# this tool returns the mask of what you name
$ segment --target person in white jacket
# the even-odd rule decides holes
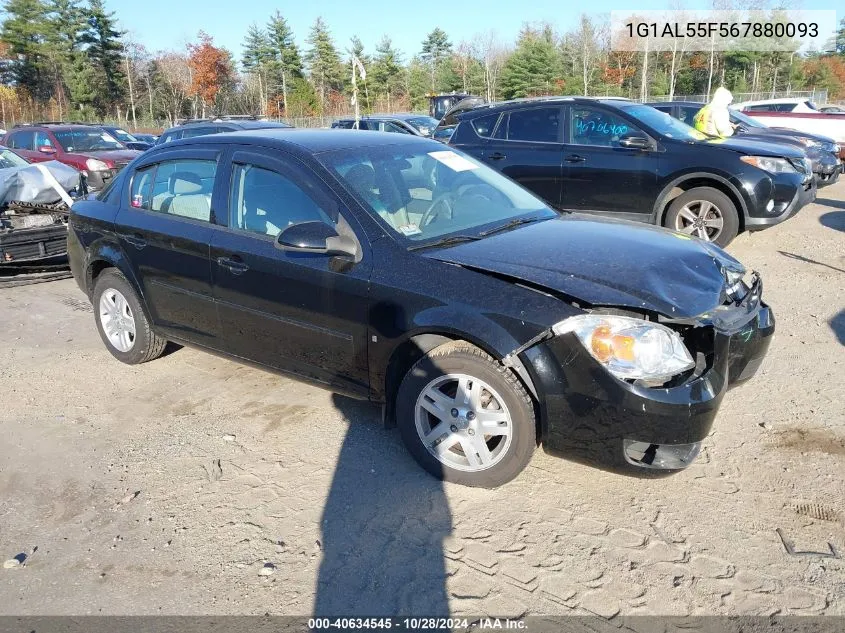
[[[730,121],[730,115],[728,107],[733,100],[732,92],[723,87],[719,87],[715,92],[710,103],[706,104],[694,117],[694,127],[699,131],[711,136],[726,137],[733,136],[734,128]]]

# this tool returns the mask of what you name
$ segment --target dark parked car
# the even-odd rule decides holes
[[[556,208],[573,210],[665,226],[725,246],[741,231],[761,230],[788,219],[816,196],[810,165],[803,152],[786,146],[733,139],[715,140],[649,106],[625,100],[577,98],[543,98],[478,106],[459,115],[448,144],[472,154],[535,192]]]
[[[410,113],[396,113],[392,114],[376,114],[360,116],[357,126],[354,118],[346,117],[333,122],[331,127],[335,129],[354,129],[400,133],[406,133],[424,136],[430,136],[438,125],[438,121],[426,115]]]
[[[441,120],[448,110],[460,101],[471,96],[464,93],[451,93],[449,94],[429,95],[429,115],[436,120]]]
[[[153,143],[145,141],[136,137],[136,136],[117,126],[107,125],[99,125],[99,127],[105,130],[120,142],[125,147],[132,150],[145,151],[151,147],[152,147]]]
[[[89,191],[97,191],[108,185],[117,173],[141,152],[126,148],[110,134],[97,126],[82,124],[52,123],[35,123],[15,126],[1,142],[30,162],[39,162],[57,160],[79,170],[86,178],[86,185]]]
[[[730,121],[735,127],[735,134],[741,136],[743,140],[751,140],[789,145],[804,150],[811,163],[817,187],[821,188],[833,184],[838,180],[841,169],[839,158],[840,146],[830,137],[820,136],[786,128],[770,127],[739,111],[730,109]],[[704,104],[692,102],[673,101],[647,104],[680,120],[688,125],[692,126],[695,115]]]
[[[555,212],[527,190],[477,161],[432,140],[411,136],[338,130],[254,131],[181,140],[146,152],[99,197],[73,205],[68,244],[73,275],[95,308],[95,323],[106,346],[117,359],[134,365],[160,356],[168,340],[195,345],[321,384],[355,397],[386,404],[386,419],[395,421],[410,452],[433,475],[468,485],[495,486],[514,478],[528,462],[538,441],[548,449],[575,451],[594,460],[630,470],[683,468],[695,458],[727,388],[753,376],[765,354],[775,327],[772,312],[762,300],[760,279],[713,244],[656,228]]]
[[[154,145],[159,137],[159,135],[144,133],[133,133],[133,136],[140,141],[147,143],[151,145]]]
[[[199,136],[243,130],[282,128],[289,129],[293,126],[283,123],[252,119],[217,119],[191,122],[165,130],[157,139],[156,145],[162,144],[181,139],[186,139]]]

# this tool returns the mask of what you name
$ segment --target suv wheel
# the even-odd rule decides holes
[[[713,242],[722,247],[727,246],[737,235],[739,228],[739,220],[736,208],[729,198],[719,190],[708,187],[697,187],[685,192],[673,200],[666,216],[665,226],[680,232]]]
[[[128,364],[139,364],[159,357],[168,342],[151,331],[149,320],[134,289],[121,272],[114,269],[105,270],[97,279],[92,299],[97,327],[101,337],[107,348],[116,359]]]
[[[396,416],[403,442],[414,457],[428,472],[441,479],[465,485],[492,488],[508,482],[517,476],[529,462],[536,444],[536,430],[534,409],[531,399],[515,376],[483,351],[466,342],[458,341],[445,344],[431,351],[409,370],[399,388],[396,405]]]

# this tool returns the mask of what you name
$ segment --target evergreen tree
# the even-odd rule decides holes
[[[433,92],[438,92],[448,88],[438,84],[438,76],[449,59],[452,51],[452,45],[445,31],[437,27],[428,34],[422,44],[422,48],[420,56],[421,60],[427,65],[430,79],[430,90]]]
[[[514,52],[504,65],[501,82],[503,95],[506,99],[551,94],[558,92],[562,86],[561,59],[554,41],[554,35],[549,26],[538,30],[526,27],[521,32]]]
[[[318,95],[321,108],[325,110],[329,95],[333,91],[340,91],[344,84],[345,70],[328,28],[322,18],[318,17],[313,24],[307,41],[310,47],[306,53],[305,58],[308,67],[310,78]]]
[[[50,60],[51,70],[54,76],[55,96],[58,104],[62,109],[65,101],[65,88],[71,93],[71,100],[74,105],[85,104],[91,105],[92,99],[89,94],[92,89],[93,70],[87,58],[87,53],[81,50],[81,38],[86,26],[85,16],[79,0],[49,0],[47,7],[49,16],[48,29],[46,33],[48,50],[47,56]],[[79,95],[82,99],[75,99],[73,95]]]
[[[370,84],[378,97],[386,98],[386,105],[388,110],[392,109],[392,104],[394,97],[403,91],[405,73],[402,65],[400,53],[395,49],[389,36],[384,35],[376,48],[376,54],[371,65],[370,78]]]
[[[41,0],[9,0],[5,6],[6,19],[3,23],[0,37],[9,47],[9,53],[12,59],[11,74],[16,84],[26,90],[33,98],[47,100],[51,92],[50,79],[45,57],[45,34],[47,30],[47,8]]]
[[[267,65],[273,58],[273,50],[267,33],[261,29],[257,24],[253,23],[249,28],[242,47],[243,49],[241,64],[245,71],[250,72],[256,72]]]
[[[99,92],[96,102],[96,107],[100,113],[105,113],[110,106],[121,102],[124,95],[125,77],[122,70],[122,46],[120,40],[124,33],[118,30],[114,12],[107,12],[104,6],[103,0],[89,0],[89,5],[82,10],[87,24],[79,40],[86,46],[88,58],[101,77],[98,88]]]
[[[291,80],[302,76],[302,63],[298,48],[295,43],[292,31],[284,17],[277,11],[272,17],[267,27],[267,34],[268,42],[273,52],[274,59],[272,63],[273,75],[277,75],[281,86],[285,113],[287,113],[288,103],[288,84]]]

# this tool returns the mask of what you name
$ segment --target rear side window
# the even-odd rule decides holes
[[[182,133],[181,129],[176,131],[170,132],[164,135],[159,141],[161,143],[165,143],[177,140],[182,137]]]
[[[214,134],[218,132],[219,128],[215,127],[199,127],[195,128],[185,129],[182,134],[182,139],[186,139],[195,137],[200,136]]]
[[[141,208],[150,210],[152,202],[153,181],[155,174],[156,165],[153,165],[136,171],[132,179],[130,194],[130,206],[134,208]]]
[[[510,113],[507,132],[507,140],[542,142],[559,142],[561,125],[561,108],[556,107],[545,107],[514,111]]]
[[[9,140],[8,146],[13,149],[22,149],[29,150],[34,149],[34,145],[35,131],[19,131],[12,134]]]
[[[150,210],[207,222],[211,222],[211,199],[217,167],[216,161],[206,160],[183,159],[162,162],[157,165],[152,180],[152,192],[145,192],[145,184],[142,171],[136,172],[135,177],[138,182],[137,195],[140,195],[141,208],[149,208]],[[136,192],[134,179],[132,190],[133,196],[131,202],[134,206]],[[149,207],[145,206],[145,194],[149,199]]]
[[[320,221],[333,224],[328,214],[294,181],[279,173],[250,164],[235,164],[230,195],[230,227],[274,237],[291,224],[310,221]]]
[[[683,122],[690,126],[694,126],[694,118],[700,109],[696,107],[690,107],[681,107],[679,110],[679,119]]]
[[[478,136],[485,137],[491,137],[497,121],[499,117],[498,113],[476,118],[472,120],[472,125]]]

